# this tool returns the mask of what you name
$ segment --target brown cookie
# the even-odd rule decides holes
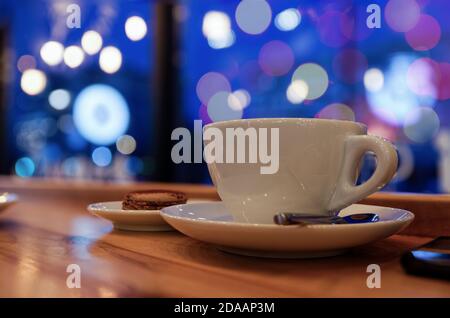
[[[141,191],[131,192],[126,195],[122,203],[122,209],[127,210],[158,210],[168,206],[179,204],[183,204],[187,202],[187,197],[184,193],[175,191],[167,190],[149,190],[145,191]]]

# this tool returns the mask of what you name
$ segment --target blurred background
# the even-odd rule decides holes
[[[203,123],[238,118],[273,117],[312,117],[354,120],[366,123],[370,134],[386,137],[397,145],[400,161],[398,173],[385,190],[429,193],[450,192],[450,21],[447,17],[450,3],[444,0],[335,1],[253,0],[182,0],[176,1],[126,0],[30,0],[12,1],[0,0],[0,77],[0,172],[24,178],[43,177],[81,179],[169,181],[211,183],[205,164],[172,164],[169,152],[175,142],[170,140],[171,131],[176,127],[193,128],[194,120],[202,119]],[[368,178],[375,165],[374,158],[366,156],[360,179]]]

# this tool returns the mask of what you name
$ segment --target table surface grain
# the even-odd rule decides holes
[[[116,187],[97,186],[93,187],[76,185],[72,183],[57,183],[34,181],[29,183],[3,177],[0,181],[0,190],[12,189],[20,194],[20,202],[0,214],[0,297],[349,297],[450,297],[450,282],[411,276],[404,273],[399,262],[399,257],[403,252],[429,241],[429,237],[405,235],[397,235],[373,244],[355,249],[342,256],[330,258],[306,260],[281,260],[252,258],[224,253],[209,245],[192,239],[177,232],[130,232],[113,230],[110,223],[90,215],[86,210],[86,204],[97,199],[102,201],[105,197],[119,199],[122,192],[138,188],[155,187],[155,184],[123,185]],[[185,190],[192,197],[217,197],[212,187],[182,185],[156,185]],[[369,274],[366,270],[369,264],[379,264],[381,268],[381,289],[369,289],[365,283]],[[67,268],[72,263],[81,267],[81,289],[71,289],[66,286]]]

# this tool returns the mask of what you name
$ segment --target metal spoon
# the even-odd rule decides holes
[[[308,215],[296,213],[280,213],[274,216],[274,223],[281,225],[285,225],[298,224],[303,226],[313,224],[345,224],[366,223],[375,222],[379,221],[379,215],[372,213],[365,213],[348,215],[343,217],[337,216],[326,216]]]

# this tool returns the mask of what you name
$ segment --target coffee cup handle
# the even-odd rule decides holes
[[[396,171],[398,162],[397,153],[393,145],[388,141],[380,137],[365,135],[354,135],[346,137],[344,155],[342,167],[335,191],[329,203],[328,211],[332,212],[336,212],[343,208],[364,198],[370,194],[379,190],[390,181]],[[359,164],[363,156],[367,152],[372,152],[376,155],[377,166],[372,176],[365,182],[359,185],[355,185]]]

